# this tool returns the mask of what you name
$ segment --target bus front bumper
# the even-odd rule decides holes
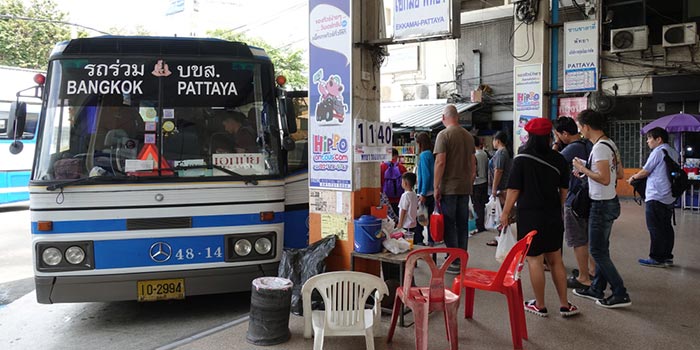
[[[36,293],[38,302],[44,304],[78,302],[96,302],[137,300],[137,281],[175,279],[181,278],[185,280],[185,297],[189,296],[237,292],[250,290],[252,280],[259,277],[277,275],[278,263],[210,269],[128,274],[93,276],[61,276],[57,277],[45,276],[35,276]]]

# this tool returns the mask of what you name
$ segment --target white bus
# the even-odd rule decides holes
[[[286,92],[276,84],[273,66],[264,50],[240,43],[209,39],[106,36],[71,40],[57,44],[50,56],[38,129],[37,149],[30,184],[30,205],[37,299],[41,303],[128,300],[148,301],[183,298],[187,296],[249,290],[253,278],[276,274],[283,246],[302,247],[308,243],[308,195],[305,138]]]

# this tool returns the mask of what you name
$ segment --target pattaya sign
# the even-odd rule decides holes
[[[596,20],[592,21],[584,21],[566,22],[564,25],[564,37],[565,41],[564,52],[564,92],[597,91],[598,69],[598,25]]]
[[[399,40],[437,36],[450,35],[452,26],[451,22],[452,0],[393,0],[394,8],[394,39]]]

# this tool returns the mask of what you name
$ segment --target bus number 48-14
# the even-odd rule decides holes
[[[195,255],[201,255],[204,253],[206,259],[210,259],[215,257],[220,259],[222,256],[222,251],[221,247],[217,247],[213,252],[211,247],[206,247],[203,252],[196,252],[193,248],[180,249],[176,252],[175,256],[177,260],[191,260],[195,258]]]

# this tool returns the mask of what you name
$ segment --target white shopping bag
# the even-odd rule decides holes
[[[497,229],[500,224],[500,219],[502,211],[499,199],[493,196],[491,196],[485,206],[485,219],[484,224],[485,228],[490,229]]]
[[[502,263],[511,249],[515,244],[517,240],[515,234],[514,230],[512,229],[513,225],[509,225],[502,230],[500,234],[496,239],[498,243],[495,255],[496,260],[500,263]]]

